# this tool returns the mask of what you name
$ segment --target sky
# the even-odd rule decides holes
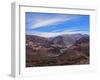
[[[74,14],[66,14],[50,13],[42,13],[30,12],[26,12],[25,14],[25,18],[26,34],[29,35],[35,35],[45,37],[54,37],[59,35],[70,34],[80,33],[83,34],[89,34],[89,28],[90,22],[89,24],[90,19],[89,15],[82,15],[76,14],[78,15]]]

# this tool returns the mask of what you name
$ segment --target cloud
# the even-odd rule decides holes
[[[75,17],[69,16],[61,16],[57,17],[49,18],[45,19],[41,18],[36,18],[36,21],[32,23],[34,24],[31,26],[31,29],[33,29],[41,27],[46,27],[52,25],[58,24],[58,23],[70,20],[74,18]]]
[[[58,32],[31,32],[27,34],[34,35],[35,35],[43,37],[55,37],[60,35],[71,34],[75,34],[79,33],[84,34],[89,34],[89,32],[87,31],[70,31],[64,30],[66,31]]]

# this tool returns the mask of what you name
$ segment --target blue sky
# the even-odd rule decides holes
[[[90,25],[89,20],[89,15],[82,15],[68,14],[64,14],[48,13],[42,13],[26,12],[25,16],[26,20],[25,18],[26,22],[25,20],[26,30],[26,34],[35,35],[46,37],[51,37],[55,36],[54,37],[59,35],[68,34],[80,33],[83,34],[89,34],[89,23]]]

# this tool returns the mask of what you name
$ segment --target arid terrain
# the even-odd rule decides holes
[[[26,35],[26,67],[30,67],[43,66],[55,66],[60,65],[58,66],[63,65],[76,65],[89,64],[89,54],[90,56],[89,51],[89,35],[83,34],[65,34],[67,35],[62,35],[54,37],[47,38],[34,35]]]

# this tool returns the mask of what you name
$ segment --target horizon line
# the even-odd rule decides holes
[[[33,34],[27,34],[26,32],[26,35],[31,35],[36,36],[43,37],[47,38],[60,36],[63,35],[72,35],[77,34],[84,35],[88,35],[89,36],[91,34],[87,33],[72,33],[60,34],[55,36],[51,36],[50,37],[48,36],[47,36],[43,35],[45,36],[41,35]]]

